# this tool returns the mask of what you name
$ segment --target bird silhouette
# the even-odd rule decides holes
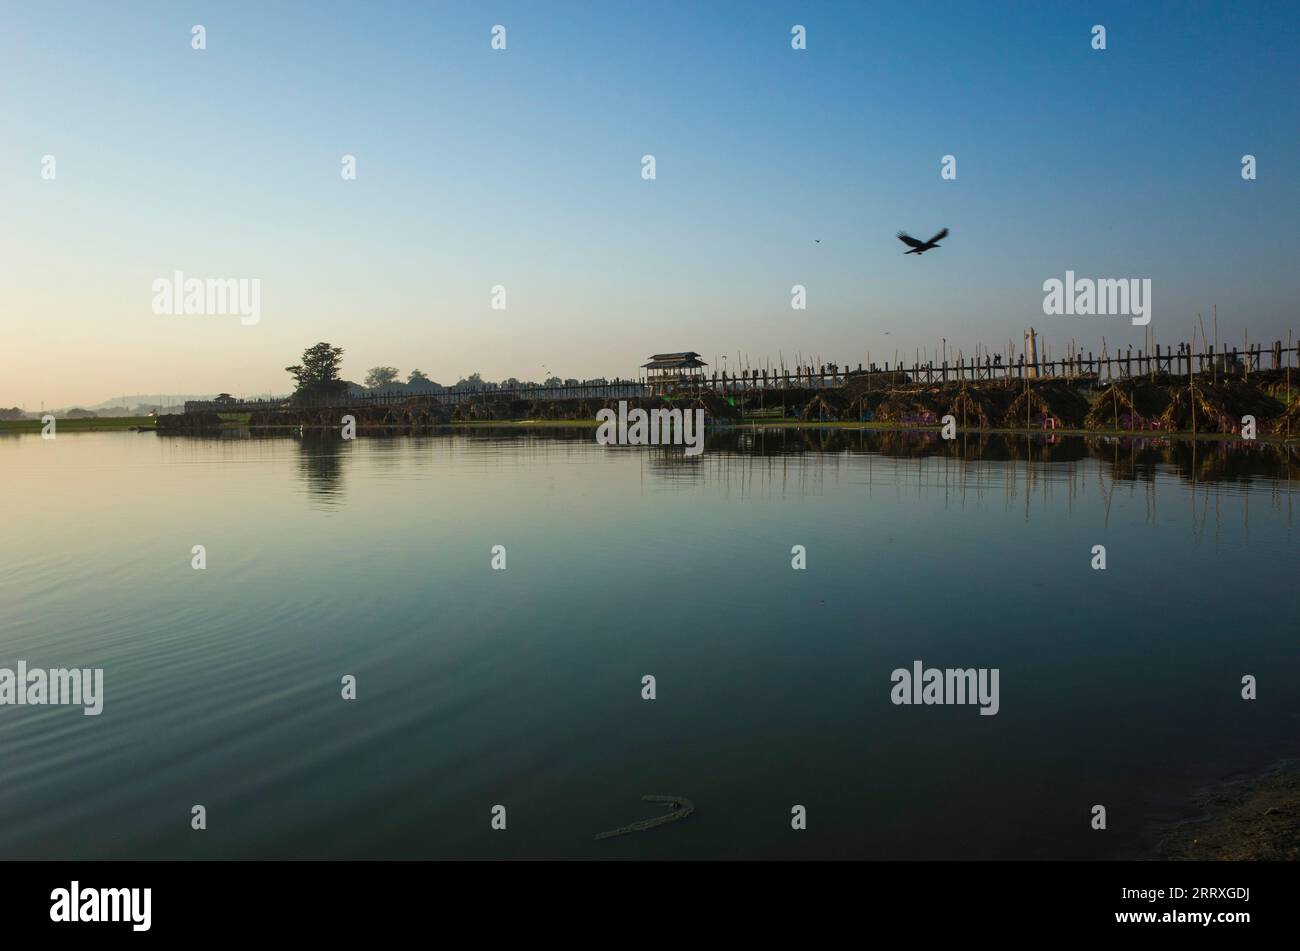
[[[916,254],[920,255],[939,246],[938,242],[948,236],[949,230],[945,227],[937,234],[926,242],[922,242],[901,231],[897,235],[900,241],[908,245],[910,249],[904,254]]]

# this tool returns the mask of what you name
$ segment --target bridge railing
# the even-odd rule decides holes
[[[676,380],[650,379],[658,391],[740,393],[777,389],[808,389],[837,387],[849,379],[865,379],[866,386],[992,380],[1056,379],[1088,384],[1161,374],[1185,377],[1189,374],[1216,374],[1221,377],[1249,377],[1250,373],[1300,366],[1300,346],[1284,346],[1280,340],[1269,345],[1255,344],[1240,348],[1208,346],[1197,352],[1185,341],[1176,347],[1157,345],[1150,351],[1128,348],[1120,353],[1096,355],[1078,350],[1061,359],[1027,361],[1025,354],[995,354],[983,349],[979,358],[903,362],[849,366],[830,365],[799,367],[788,370],[746,370],[737,375],[716,372],[710,375],[684,376]]]

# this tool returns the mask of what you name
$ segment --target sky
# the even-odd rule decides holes
[[[985,344],[998,350],[1033,326],[1058,357],[1072,339],[1086,350],[1185,340],[1216,305],[1223,339],[1283,340],[1297,320],[1300,187],[1300,4],[624,2],[432,3],[0,3],[0,406],[73,406],[136,393],[286,393],[293,383],[283,369],[319,340],[345,348],[343,376],[360,381],[371,366],[418,368],[445,385],[476,371],[488,379],[634,376],[651,353],[694,349],[706,360],[858,363]],[[1043,314],[1044,280],[1081,276],[1152,280],[1152,321]],[[261,318],[253,325],[232,314],[155,314],[153,282],[181,270],[187,277],[259,280]],[[906,257],[897,230],[923,237],[951,228],[940,250]],[[1256,156],[1257,179],[1242,179],[1242,155]],[[791,49],[793,25],[806,27],[807,49]],[[791,308],[793,285],[806,287],[807,309]],[[1106,50],[1092,49],[1093,25],[1106,26]],[[356,156],[356,180],[341,176],[342,156]],[[205,26],[206,50],[191,48],[193,25]],[[506,50],[490,48],[496,24],[506,27]],[[943,156],[956,157],[956,179],[941,177]],[[642,178],[644,155],[655,156],[655,179]],[[505,309],[492,308],[495,286],[505,287]]]

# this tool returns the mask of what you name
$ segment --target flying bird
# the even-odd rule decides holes
[[[926,242],[922,242],[901,231],[897,233],[898,238],[911,249],[904,254],[916,254],[920,255],[939,246],[938,242],[948,236],[949,230],[945,227],[937,234]]]

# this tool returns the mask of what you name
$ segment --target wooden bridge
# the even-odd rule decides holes
[[[1081,384],[1098,383],[1149,375],[1186,376],[1190,374],[1211,373],[1226,377],[1245,377],[1265,369],[1282,369],[1300,364],[1300,346],[1284,346],[1280,340],[1267,347],[1260,345],[1217,349],[1213,345],[1196,352],[1187,342],[1174,347],[1154,346],[1151,351],[1129,348],[1115,355],[1076,351],[1059,360],[1028,360],[1023,352],[1013,359],[983,350],[981,357],[938,360],[859,365],[854,369],[837,365],[807,366],[779,372],[764,369],[744,370],[740,375],[682,376],[677,392],[711,391],[721,393],[737,393],[775,389],[835,387],[852,378],[865,378],[867,387],[917,383],[929,384],[968,381],[1047,379],[1077,380]]]
[[[738,374],[684,375],[677,381],[663,378],[497,388],[457,388],[427,393],[393,391],[341,396],[305,403],[288,399],[186,401],[185,412],[272,412],[287,409],[397,405],[416,399],[451,405],[475,402],[593,400],[648,397],[666,389],[682,397],[710,393],[726,396],[774,390],[836,388],[851,380],[862,380],[868,389],[911,383],[939,383],[973,381],[1075,380],[1081,387],[1148,375],[1190,376],[1210,373],[1218,377],[1249,379],[1250,373],[1300,366],[1300,346],[1285,346],[1277,341],[1266,347],[1260,344],[1218,349],[1210,345],[1197,352],[1187,342],[1174,347],[1155,346],[1149,351],[1128,349],[1115,355],[1076,351],[1059,360],[1038,360],[983,351],[980,357],[939,360],[857,365],[856,369],[833,364],[785,369],[747,369]]]

